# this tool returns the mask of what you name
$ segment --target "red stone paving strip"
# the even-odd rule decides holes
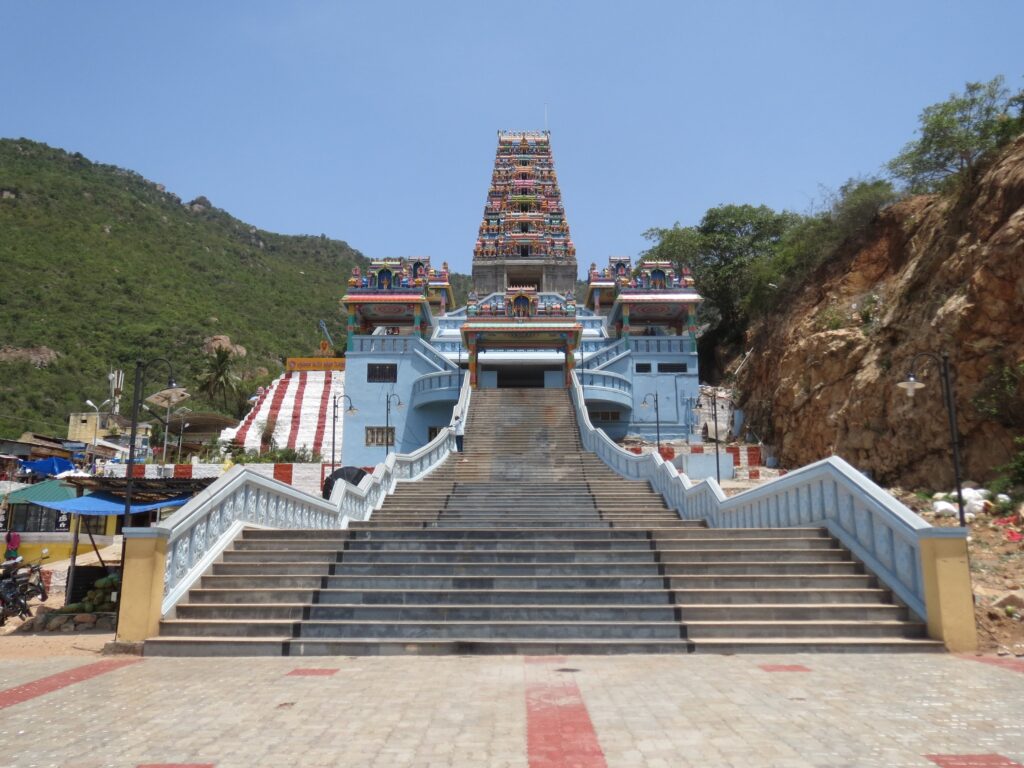
[[[215,768],[215,763],[191,764],[179,764],[175,763],[173,764],[141,764],[136,767],[139,768]]]
[[[958,654],[962,658],[1003,668],[1018,672],[1024,673],[1024,659],[983,656],[978,656],[967,654]]]
[[[535,679],[527,683],[526,694],[527,718],[527,755],[530,768],[607,768],[607,764],[579,688],[571,677],[551,679],[552,671],[545,672],[538,669],[534,672],[527,671],[527,676]],[[534,665],[545,662],[561,663],[565,657],[526,657],[527,665]]]
[[[286,676],[325,676],[332,676],[338,672],[338,668],[296,668],[289,672],[288,672]]]
[[[109,659],[78,667],[5,690],[0,692],[0,710],[43,695],[141,661],[141,657],[127,659]]]
[[[759,665],[761,669],[767,672],[810,672],[811,669],[803,665],[763,664],[765,665]]]
[[[977,755],[924,755],[924,757],[942,768],[1024,768],[1021,764],[998,754],[979,754]]]

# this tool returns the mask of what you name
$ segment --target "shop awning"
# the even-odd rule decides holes
[[[21,467],[35,474],[43,475],[55,476],[63,472],[74,469],[74,465],[66,459],[55,457],[33,461],[21,461]]]
[[[96,493],[62,501],[40,502],[35,502],[40,506],[64,512],[85,515],[95,515],[100,516],[119,515],[124,513],[125,503],[123,498],[103,493]],[[145,503],[132,503],[131,508],[132,513],[146,512],[161,508],[182,506],[191,499],[192,495],[185,495],[161,501]]]

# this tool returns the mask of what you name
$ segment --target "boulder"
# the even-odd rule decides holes
[[[71,621],[71,616],[67,614],[58,614],[49,618],[47,624],[47,629],[54,632],[64,625]]]
[[[73,632],[75,629],[75,625],[69,621],[68,623],[64,623],[60,625],[59,630],[61,632]]]
[[[74,615],[74,620],[75,624],[88,625],[92,625],[96,623],[97,618],[94,614],[88,613]]]

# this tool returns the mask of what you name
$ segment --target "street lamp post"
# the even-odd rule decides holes
[[[384,438],[387,456],[390,451],[391,444],[392,442],[390,438],[390,415],[392,398],[397,399],[396,408],[401,408],[403,404],[398,393],[391,393],[386,396],[386,414],[385,433]]]
[[[167,392],[178,389],[176,384],[172,365],[166,358],[158,357],[146,362],[137,359],[135,373],[131,419],[128,461],[126,469],[125,499],[122,528],[122,537],[121,568],[117,606],[116,623],[119,622],[124,573],[126,542],[123,531],[130,524],[131,507],[134,479],[135,454],[138,423],[142,401],[142,387],[144,374],[153,363],[161,362],[167,365],[169,374]]]
[[[641,407],[648,408],[648,398],[653,398],[656,422],[656,433],[657,449],[659,453],[661,448],[660,443],[660,417],[659,398],[656,393],[647,393],[641,402]]]
[[[942,352],[940,356],[932,352],[920,352],[912,359],[906,381],[898,382],[897,386],[905,390],[908,397],[913,398],[917,389],[923,389],[925,385],[917,380],[915,373],[918,361],[923,358],[933,360],[938,366],[941,374],[942,386],[949,425],[951,442],[953,465],[959,515],[959,523],[961,527],[966,527],[965,509],[961,485],[961,463],[959,449],[960,439],[958,429],[955,402],[948,353]]]
[[[184,430],[190,426],[190,423],[186,422],[187,423],[182,424],[179,430],[179,433],[177,451],[176,464],[180,464],[182,443],[183,434]]]
[[[94,423],[93,437],[92,441],[93,451],[93,461],[95,464],[96,458],[96,448],[98,440],[98,425],[100,418],[100,408],[111,402],[109,398],[105,400],[97,407],[91,399],[87,399],[84,403],[95,410],[96,417]]]
[[[343,393],[341,394],[334,394],[332,397],[333,408],[332,421],[332,439],[331,443],[332,447],[331,468],[332,474],[334,472],[336,460],[336,426],[338,415],[338,402],[339,398],[347,399],[349,406],[346,413],[353,414],[357,412],[351,397]]]

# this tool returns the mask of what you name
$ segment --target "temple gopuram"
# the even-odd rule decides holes
[[[631,435],[701,441],[695,406],[699,397],[695,313],[701,299],[688,272],[669,262],[612,257],[603,269],[591,263],[584,300],[579,306],[574,295],[578,266],[553,165],[548,132],[500,132],[493,174],[474,251],[473,284],[466,306],[455,307],[447,263],[436,269],[426,257],[377,259],[364,271],[355,268],[341,302],[347,326],[344,426],[343,464],[366,467],[382,461],[388,451],[408,453],[426,444],[449,422],[463,382],[477,388],[572,386],[575,371],[592,422],[616,439]]]
[[[474,251],[472,273],[474,288],[482,293],[502,291],[508,286],[531,286],[539,291],[563,293],[574,289],[577,276],[575,249],[570,237],[553,162],[549,132],[499,132],[497,150],[492,178]]]

